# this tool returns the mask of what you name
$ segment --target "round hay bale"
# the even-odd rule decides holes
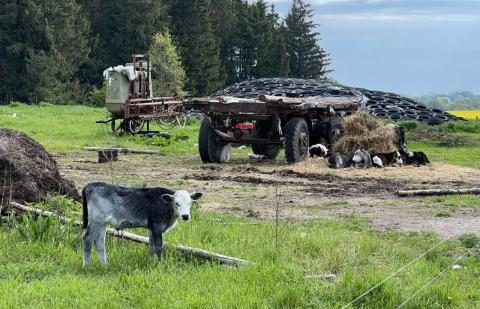
[[[333,152],[350,153],[361,148],[365,149],[371,152],[382,153],[389,153],[397,150],[396,144],[397,142],[395,131],[392,127],[387,126],[379,119],[364,111],[358,111],[357,113],[344,119],[343,130],[343,134],[337,142],[333,146]]]
[[[38,202],[50,194],[66,195],[78,201],[82,200],[73,182],[62,177],[59,172],[56,161],[53,158],[45,149],[42,145],[32,139],[24,133],[8,129],[0,129],[0,198],[2,209],[7,205],[9,201],[24,202]]]

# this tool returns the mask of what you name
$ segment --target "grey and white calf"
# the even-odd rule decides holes
[[[149,229],[149,239],[151,252],[160,256],[163,251],[163,243],[162,234],[174,227],[178,218],[189,220],[192,201],[200,198],[202,193],[189,194],[185,189],[176,191],[165,188],[130,188],[95,182],[86,185],[82,190],[83,210],[83,225],[84,231],[82,239],[83,249],[83,266],[89,266],[92,246],[94,243],[102,264],[106,265],[105,241],[106,229],[107,224],[111,224],[116,229],[143,227]]]
[[[338,169],[343,168],[347,168],[351,166],[352,162],[352,156],[350,155],[346,155],[338,153],[335,153],[329,157],[328,162],[329,167],[332,168]]]
[[[370,155],[369,152],[363,149],[360,149],[355,151],[352,159],[354,167],[357,168],[368,168],[372,167],[372,160]]]

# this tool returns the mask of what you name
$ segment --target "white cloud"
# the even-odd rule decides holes
[[[342,3],[351,3],[370,4],[375,4],[380,3],[387,2],[387,0],[305,0],[305,3],[313,5],[326,5]],[[292,3],[292,0],[271,0],[267,2],[274,3]],[[389,0],[389,2],[397,2],[402,0]]]
[[[398,14],[376,13],[363,13],[359,14],[320,14],[316,15],[316,18],[321,21],[324,20],[334,20],[357,21],[396,21],[400,22],[423,21],[450,22],[465,22],[480,21],[480,16],[471,14],[443,14],[439,15],[433,14],[418,14],[414,13],[410,14]]]

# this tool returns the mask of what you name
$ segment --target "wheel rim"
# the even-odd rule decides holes
[[[185,127],[187,119],[186,116],[176,116],[176,121],[181,128]]]
[[[140,132],[140,131],[143,127],[144,123],[144,120],[131,119],[133,120],[129,120],[128,125],[129,131],[134,134]]]
[[[163,129],[166,130],[172,129],[175,125],[177,121],[176,117],[161,117],[156,121],[158,126]]]
[[[301,156],[302,156],[306,154],[308,150],[308,146],[309,142],[308,139],[308,135],[306,132],[302,131],[299,135],[299,151]]]

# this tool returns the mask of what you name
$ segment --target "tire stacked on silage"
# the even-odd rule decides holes
[[[394,93],[368,90],[368,89],[349,87],[334,83],[308,79],[280,78],[262,78],[240,82],[212,94],[211,97],[226,96],[231,96],[243,98],[256,98],[260,95],[267,95],[293,97],[309,97],[356,96],[362,103],[362,107],[366,108],[370,113],[378,117],[390,119],[395,121],[404,120],[415,120],[432,124],[440,124],[452,120],[461,120],[463,119],[438,109],[429,109],[425,105],[414,100]]]
[[[402,120],[415,120],[432,124],[440,124],[452,120],[460,120],[460,118],[439,109],[432,109],[428,108],[423,104],[409,98],[401,96],[397,94],[387,92],[373,91],[365,89],[357,89],[361,92],[369,99],[366,104],[366,109],[372,114],[378,117],[387,118],[395,121]]]

